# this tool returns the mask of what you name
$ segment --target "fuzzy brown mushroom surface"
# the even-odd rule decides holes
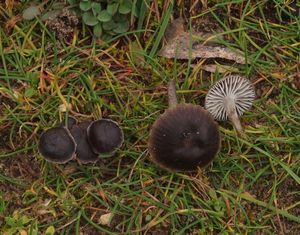
[[[91,123],[92,122],[83,122],[76,125],[74,124],[70,130],[71,134],[73,137],[77,145],[76,150],[76,157],[78,161],[84,164],[97,162],[99,159],[98,154],[95,154],[92,150],[87,138],[87,129]]]
[[[220,145],[220,140],[218,124],[214,120],[210,113],[198,105],[188,104],[179,104],[166,110],[153,125],[151,130],[148,144],[150,155],[152,160],[165,169],[179,171],[192,171],[196,170],[198,166],[201,167],[205,166],[211,162],[218,152]]]
[[[87,130],[87,135],[89,143],[94,153],[99,154],[108,154],[113,152],[121,146],[123,142],[124,138],[122,129],[119,127],[118,123],[115,122],[109,119],[102,119],[95,121],[90,124]]]
[[[244,112],[250,109],[255,98],[255,92],[253,87],[250,81],[243,77],[236,75],[231,75],[225,77],[217,82],[208,92],[206,96],[205,103],[205,108],[212,114],[214,118],[221,121],[226,120],[229,118],[232,122],[236,130],[242,135],[244,135],[242,127],[239,118]]]
[[[42,134],[39,141],[38,146],[39,151],[41,154],[47,161],[55,163],[61,163],[61,164],[65,163],[69,161],[75,157],[76,144],[68,129],[67,129],[63,127],[56,127],[47,130]]]

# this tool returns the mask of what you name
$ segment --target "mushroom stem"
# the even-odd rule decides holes
[[[227,113],[229,118],[233,124],[234,127],[240,136],[245,137],[245,134],[241,125],[241,123],[238,115],[236,111],[234,99],[233,99],[230,97],[226,97],[224,101],[225,106],[226,110]]]
[[[175,107],[178,103],[178,101],[176,93],[176,88],[175,79],[173,79],[169,81],[168,86],[168,101],[169,107]]]

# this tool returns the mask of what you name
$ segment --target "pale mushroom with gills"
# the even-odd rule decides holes
[[[175,171],[195,171],[199,167],[203,167],[209,164],[214,158],[218,152],[220,145],[220,138],[218,125],[214,120],[211,114],[200,106],[192,104],[178,104],[176,95],[175,80],[170,80],[168,87],[169,108],[156,120],[151,129],[148,145],[151,160],[166,170]]]
[[[249,80],[243,77],[236,75],[231,75],[225,77],[219,81],[209,90],[205,100],[205,108],[212,114],[214,118],[221,121],[226,120],[229,118],[232,122],[234,127],[241,136],[245,136],[243,129],[240,122],[239,116],[241,116],[245,111],[250,109],[255,98],[255,92],[253,87]]]
[[[56,127],[47,130],[42,134],[39,141],[38,146],[39,151],[44,158],[48,161],[50,162],[63,164],[69,161],[75,157],[76,144],[74,139],[67,128],[63,127]]]
[[[117,123],[110,119],[102,119],[94,121],[88,126],[87,131],[87,138],[93,152],[97,154],[110,154],[114,152],[116,150],[122,145],[124,138],[123,132],[122,130]]]

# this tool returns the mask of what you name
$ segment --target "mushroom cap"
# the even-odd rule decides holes
[[[84,164],[97,162],[99,159],[98,155],[93,152],[88,142],[87,135],[87,129],[91,122],[83,122],[76,125],[73,125],[70,131],[77,145],[76,150],[76,157],[80,162]]]
[[[122,145],[123,141],[123,132],[122,130],[117,123],[109,119],[100,119],[102,120],[97,120],[92,122],[89,126],[87,130],[87,134],[88,140],[92,149],[94,153],[101,154],[105,154],[114,152],[114,151]]]
[[[162,167],[169,170],[190,171],[196,170],[198,166],[202,167],[205,166],[213,160],[219,149],[220,145],[220,138],[218,125],[214,120],[210,113],[198,105],[188,104],[178,104],[177,106],[167,109],[156,121],[153,125],[151,131],[148,145],[151,158],[153,161]]]
[[[63,164],[74,158],[75,154],[76,144],[68,129],[67,129],[63,127],[56,127],[46,130],[40,137],[40,138],[38,146],[39,151],[46,160],[50,162],[59,163]]]
[[[246,110],[250,109],[255,98],[255,92],[253,87],[250,81],[243,77],[236,75],[231,75],[225,77],[217,82],[208,92],[206,96],[205,103],[205,108],[212,114],[215,119],[220,120],[228,120],[228,115],[224,103],[226,98],[231,98],[234,102],[236,111],[238,116],[241,116]]]

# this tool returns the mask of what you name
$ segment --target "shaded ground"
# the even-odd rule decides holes
[[[272,181],[273,181],[272,177],[268,177],[265,179],[261,179],[259,182],[255,183],[250,192],[256,198],[267,203],[277,204],[275,205],[281,209],[288,209],[288,212],[297,217],[300,217],[300,207],[299,203],[300,199],[300,186],[295,180],[290,177],[285,178],[279,183],[275,189],[273,188]],[[261,225],[267,226],[272,231],[276,234],[288,234],[295,235],[299,234],[300,230],[300,224],[289,220],[279,215],[269,215],[267,219],[263,217],[264,212],[262,208],[257,206],[253,204],[249,204],[244,207],[254,216],[252,217],[261,218]],[[264,234],[264,230],[260,232],[257,232],[257,234]],[[272,197],[275,200],[271,200]],[[271,218],[272,224],[270,221]]]

